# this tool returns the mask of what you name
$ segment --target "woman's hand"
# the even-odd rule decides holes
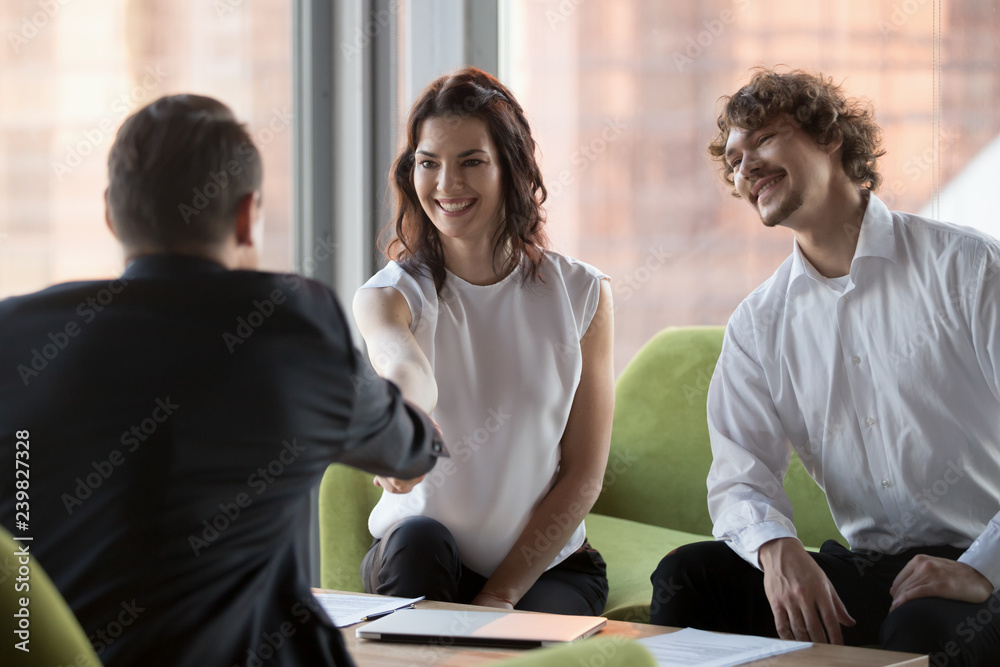
[[[396,478],[381,476],[375,476],[373,482],[375,486],[381,487],[389,493],[398,494],[404,494],[408,493],[426,477],[422,475],[419,477],[408,480],[403,480]]]
[[[471,604],[475,605],[508,610],[513,610],[514,606],[512,602],[504,597],[483,591],[481,591],[473,600]]]

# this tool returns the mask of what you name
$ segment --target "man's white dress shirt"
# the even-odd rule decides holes
[[[1000,277],[1000,243],[977,231],[889,210],[876,196],[870,194],[849,275],[840,280],[823,278],[804,257],[797,243],[779,270],[741,303],[729,322],[720,359],[708,393],[708,418],[714,461],[707,482],[715,536],[757,567],[759,546],[775,538],[794,537],[793,509],[781,485],[794,448],[809,473],[826,492],[835,521],[852,548],[894,554],[916,546],[949,545],[967,549],[960,558],[1000,588]]]

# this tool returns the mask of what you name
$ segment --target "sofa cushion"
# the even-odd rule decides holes
[[[706,481],[712,458],[707,426],[706,405],[708,387],[721,349],[724,327],[703,327],[666,328],[650,340],[632,359],[618,379],[610,455],[602,493],[592,511],[597,513],[696,534],[711,535],[712,524],[708,511]],[[843,541],[832,519],[825,496],[794,455],[784,482],[795,512],[794,521],[800,538],[806,545],[817,545],[830,538]]]
[[[649,623],[652,589],[651,576],[664,555],[671,550],[688,543],[711,539],[710,536],[694,534],[609,516],[592,513],[586,517],[587,537],[592,546],[599,551],[606,561],[610,592],[604,613],[609,619],[643,623]]]

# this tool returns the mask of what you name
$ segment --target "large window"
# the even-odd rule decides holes
[[[713,133],[719,96],[735,91],[755,64],[782,64],[823,72],[873,102],[885,135],[882,197],[893,207],[1000,232],[1000,219],[989,210],[987,169],[1000,157],[1000,17],[996,3],[983,0],[881,0],[876,2],[804,0],[499,0],[499,21],[494,0],[346,0],[329,5],[345,25],[329,40],[318,28],[317,43],[331,45],[337,106],[333,174],[324,168],[315,174],[316,199],[357,203],[308,217],[322,239],[331,224],[341,252],[359,256],[372,244],[354,229],[378,229],[386,222],[385,171],[395,150],[395,134],[412,98],[433,76],[468,62],[489,68],[490,35],[500,27],[500,75],[524,104],[540,147],[548,191],[549,228],[557,249],[592,263],[612,276],[616,302],[616,365],[619,370],[656,331],[668,325],[723,324],[741,299],[772,272],[791,249],[787,230],[763,228],[745,204],[730,197],[703,150]],[[266,269],[292,269],[292,14],[296,4],[287,0],[52,0],[9,0],[0,7],[0,296],[30,291],[61,280],[106,276],[121,271],[121,256],[102,219],[106,156],[116,128],[127,114],[159,95],[191,90],[221,98],[248,123],[265,156]],[[329,113],[305,128],[302,145],[321,152],[334,150],[316,138]],[[366,172],[365,188],[346,180]],[[343,296],[357,286],[341,278]],[[327,6],[304,0],[298,6]]]
[[[106,157],[118,126],[127,115],[161,95],[183,92],[211,95],[227,103],[250,130],[262,152],[265,174],[264,199],[266,226],[263,262],[265,268],[285,270],[291,267],[291,198],[292,86],[291,3],[286,0],[223,0],[178,2],[174,0],[5,0],[0,6],[0,180],[0,297],[32,291],[56,282],[116,275],[123,269],[120,251],[104,224],[103,191],[107,184]]]
[[[557,248],[598,266],[613,277],[616,320],[616,365],[619,371],[645,341],[666,325],[724,324],[741,299],[775,270],[791,248],[791,236],[785,229],[764,229],[746,204],[730,197],[705,153],[705,144],[713,137],[719,96],[735,92],[755,64],[783,65],[819,71],[842,83],[850,95],[868,97],[874,105],[888,154],[879,162],[885,181],[879,194],[893,208],[930,215],[1000,234],[1000,220],[993,210],[988,177],[1000,154],[1000,18],[996,3],[983,0],[840,0],[713,0],[682,2],[655,0],[508,0],[501,5],[508,30],[502,74],[525,107],[542,152],[544,174],[549,190],[549,226]]]

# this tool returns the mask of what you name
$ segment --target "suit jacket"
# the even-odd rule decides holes
[[[344,314],[330,289],[300,276],[228,270],[207,260],[163,255],[136,259],[117,280],[66,284],[0,302],[0,450],[5,471],[0,479],[0,520],[16,536],[30,536],[29,549],[67,599],[105,665],[350,665],[340,634],[317,607],[307,581],[310,492],[331,462],[346,463],[374,473],[410,478],[432,469],[441,445],[427,416],[405,404],[394,385],[378,378],[352,344]],[[15,486],[15,441],[28,441],[28,483]]]

